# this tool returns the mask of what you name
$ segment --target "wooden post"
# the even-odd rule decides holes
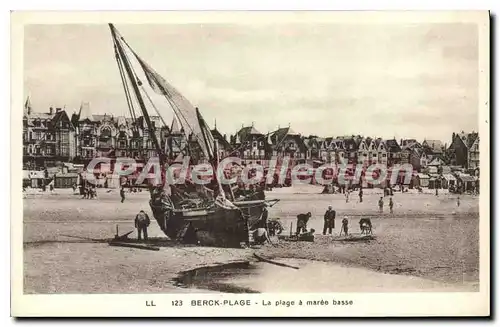
[[[293,222],[291,222],[290,227],[290,238],[293,234],[292,235],[293,226]]]
[[[119,228],[117,223],[116,225],[116,237],[120,236],[119,235]]]

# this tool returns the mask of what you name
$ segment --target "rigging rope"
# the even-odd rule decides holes
[[[129,67],[133,75],[134,76],[130,76],[131,83],[135,83],[132,81],[132,77],[134,77],[136,80],[137,85],[141,86],[142,84],[129,60],[129,59],[125,53],[124,51],[121,59],[122,61],[126,61],[127,66]],[[147,125],[149,131],[150,137],[151,137],[160,157],[160,159],[163,152],[157,138],[152,126],[151,127],[149,123]],[[142,97],[140,100],[141,95],[134,92],[136,100],[140,103],[142,101]],[[116,39],[115,38],[114,43],[115,41],[115,48],[120,40]],[[145,114],[146,122],[150,121],[149,120],[149,117]],[[120,34],[120,39],[124,42],[125,42],[122,36]],[[120,44],[120,49],[125,50]],[[137,93],[140,93],[140,91],[137,87]],[[147,111],[146,108],[143,109],[147,112]],[[118,31],[114,30],[116,34],[116,32]]]
[[[120,75],[124,89],[125,94],[129,111],[134,122],[134,125],[136,125],[137,119],[136,117],[134,108],[132,100],[130,94],[130,92],[124,70],[123,69],[123,63],[122,63],[116,48],[116,43],[115,46],[115,53]],[[138,130],[138,127],[136,126],[136,130]]]
[[[198,141],[198,143],[204,142],[195,132],[189,123],[187,118],[186,118],[177,104],[172,100],[173,96],[169,91],[162,87],[160,88],[167,94],[163,94],[170,105],[174,109],[174,113],[180,122],[179,114],[183,119],[191,131]],[[116,31],[120,38],[127,47],[134,55],[139,62],[140,62],[142,67],[143,60],[138,55],[130,46],[120,33]],[[135,71],[132,66],[131,68],[137,80],[142,84]],[[157,85],[161,86],[161,85],[154,74],[153,78]],[[190,137],[187,134],[186,137]]]
[[[157,108],[149,95],[142,84],[140,85],[142,90],[148,99],[151,105],[160,118],[160,119],[164,125],[164,126],[168,127],[168,126],[159,112],[159,111]],[[182,151],[181,146],[177,141],[176,139],[173,139],[176,145],[177,145]]]

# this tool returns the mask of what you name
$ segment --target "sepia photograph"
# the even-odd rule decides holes
[[[13,13],[12,161],[12,230],[13,312],[30,316],[55,315],[49,301],[66,301],[72,308],[61,314],[134,315],[193,316],[197,315],[296,316],[489,315],[489,12],[223,12],[105,13]],[[122,308],[110,307],[109,295],[130,303]]]

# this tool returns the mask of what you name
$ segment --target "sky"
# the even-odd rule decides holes
[[[478,28],[473,24],[332,24],[281,23],[272,25],[224,24],[115,25],[131,47],[195,106],[199,107],[207,122],[212,126],[216,119],[218,131],[232,135],[243,125],[252,125],[264,133],[290,125],[293,130],[304,135],[333,136],[358,134],[371,137],[394,138],[438,139],[449,144],[453,132],[478,130]],[[65,107],[70,114],[77,110],[82,102],[89,102],[92,114],[129,115],[108,26],[103,24],[55,25],[28,25],[25,29],[24,58],[24,95],[29,96],[34,111],[48,111],[48,107]],[[172,111],[162,104],[161,111],[167,123],[172,120]]]

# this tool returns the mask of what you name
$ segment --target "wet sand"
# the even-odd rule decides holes
[[[352,233],[357,233],[356,224],[361,216],[372,217],[376,239],[369,242],[334,242],[331,236],[317,235],[315,243],[301,242],[278,242],[276,247],[266,246],[255,249],[225,249],[166,245],[155,251],[110,247],[106,244],[85,243],[63,235],[73,235],[92,238],[112,238],[117,224],[121,234],[133,230],[133,220],[136,213],[142,209],[150,213],[147,193],[128,194],[125,203],[120,203],[118,191],[107,192],[99,190],[98,200],[83,200],[65,190],[57,190],[55,194],[27,194],[24,200],[24,288],[26,293],[136,293],[209,292],[208,290],[180,288],[172,281],[180,272],[204,266],[221,264],[231,261],[251,260],[254,252],[274,258],[305,259],[321,261],[315,264],[327,264],[332,278],[317,275],[317,280],[341,280],[351,276],[352,281],[335,284],[338,291],[370,291],[391,290],[387,285],[408,283],[418,290],[426,291],[466,289],[477,290],[479,278],[479,253],[478,244],[479,232],[478,197],[462,196],[460,209],[456,207],[456,196],[441,194],[437,197],[432,194],[394,194],[395,212],[378,214],[375,206],[381,190],[367,190],[361,204],[353,193],[349,203],[345,203],[345,197],[339,194],[320,195],[321,188],[310,186],[277,189],[267,194],[267,198],[280,198],[280,202],[270,210],[269,218],[279,217],[288,230],[298,213],[310,211],[313,215],[309,225],[321,234],[324,210],[330,203],[337,211],[338,222],[345,214],[349,217]],[[286,282],[290,269],[266,265],[266,272],[260,270],[258,276],[263,276],[270,269],[287,269],[284,274],[274,271],[278,279]],[[164,237],[154,220],[149,231],[151,237]],[[368,275],[377,272],[390,277],[377,277],[383,284],[378,284]],[[310,290],[326,288],[324,282],[309,286]],[[399,277],[415,281],[397,282]],[[245,281],[239,279],[238,283],[244,287]],[[268,291],[262,287],[256,291]]]
[[[337,264],[307,260],[291,259],[279,259],[278,262],[297,267],[297,270],[261,262],[229,264],[225,268],[191,271],[182,275],[179,282],[182,286],[209,289],[223,289],[231,293],[263,293],[267,292],[282,293],[354,292],[414,292],[418,291],[431,292],[463,292],[476,290],[474,283],[452,284],[435,281],[418,277],[389,274],[377,272],[368,269],[349,267]]]

